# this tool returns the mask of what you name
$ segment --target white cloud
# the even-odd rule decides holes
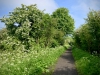
[[[73,10],[82,12],[87,13],[89,12],[89,9],[98,10],[100,10],[100,1],[98,0],[78,0],[78,4],[73,6],[72,7]]]
[[[40,10],[44,10],[44,8],[46,13],[50,13],[51,14],[54,10],[58,8],[58,6],[54,0],[0,0],[0,18],[5,15],[7,15],[7,13],[8,13],[17,7],[20,7],[22,3],[23,4],[27,5],[36,4],[37,4],[37,6]],[[5,24],[0,22],[0,28],[6,27],[3,25]]]
[[[85,19],[87,17],[87,13],[89,13],[90,9],[96,10],[100,10],[100,1],[98,0],[77,0],[76,4],[74,4],[71,8],[71,14],[75,21],[75,27],[77,28],[81,25],[85,23],[84,17]]]
[[[74,19],[75,24],[75,28],[76,30],[79,26],[80,28],[80,25],[84,24],[85,22],[84,18],[80,17],[76,15],[70,14],[73,19]]]
[[[58,8],[58,6],[54,0],[1,0],[0,3],[1,6],[1,4],[7,7],[8,9],[18,7],[22,4],[28,5],[33,4],[37,4],[37,5],[40,10],[45,10],[43,9],[47,10],[44,12],[51,13],[56,9]],[[2,7],[2,8],[3,8],[4,7]],[[0,7],[0,8],[1,8],[1,7]]]
[[[89,9],[87,5],[83,2],[78,5],[72,6],[72,10],[77,11],[81,11],[88,12],[88,8]]]

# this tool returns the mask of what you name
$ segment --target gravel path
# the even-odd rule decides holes
[[[56,63],[55,68],[53,74],[54,75],[78,75],[76,68],[75,69],[74,59],[72,55],[72,51],[71,50],[67,50],[58,60],[57,65]]]

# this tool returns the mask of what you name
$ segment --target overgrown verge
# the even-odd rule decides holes
[[[96,56],[91,55],[88,53],[84,51],[77,48],[75,48],[72,50],[75,61],[76,67],[79,73],[79,75],[100,75],[100,58],[99,58]]]
[[[74,22],[73,18],[69,15],[69,13],[68,9],[64,8],[59,8],[52,13],[51,15],[47,13],[45,13],[37,8],[36,4],[27,6],[22,4],[21,7],[16,7],[11,13],[10,11],[8,16],[4,16],[0,21],[5,23],[6,27],[5,29],[0,30],[0,75],[39,75],[43,74],[42,75],[46,74],[47,75],[49,72],[49,68],[64,51],[66,47],[67,48],[68,47],[70,41],[69,38],[65,38],[68,37],[73,32],[74,28]],[[60,47],[67,43],[68,45],[63,47]],[[65,22],[68,21],[67,23]]]
[[[21,50],[7,51],[1,51],[0,54],[0,75],[41,75],[41,74],[49,72],[49,67],[54,64],[58,57],[65,51],[64,47],[60,46],[61,47],[51,48],[45,48],[47,49],[41,48],[36,48],[39,50],[34,50],[27,52],[22,52]]]

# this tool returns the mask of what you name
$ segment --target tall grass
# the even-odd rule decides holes
[[[20,50],[10,51],[1,51],[0,54],[0,75],[40,75],[44,73],[46,73],[50,71],[49,68],[50,66],[54,64],[58,57],[65,51],[64,47],[63,47],[59,46],[61,47],[51,48],[45,48],[47,49],[41,48],[36,48],[40,50],[33,50],[29,52],[24,52]]]
[[[100,75],[100,58],[99,58],[96,56],[91,55],[88,53],[84,51],[77,48],[75,48],[71,51],[73,52],[74,59],[75,57],[75,62],[77,69],[79,73],[79,75]]]

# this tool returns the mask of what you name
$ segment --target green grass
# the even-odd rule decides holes
[[[72,50],[75,61],[76,67],[78,71],[79,75],[100,75],[100,58],[99,58],[96,56],[91,55],[88,53],[84,51],[77,48],[75,48]]]
[[[51,73],[50,70],[51,72],[50,68],[56,61],[61,54],[65,51],[64,47],[60,46],[61,47],[51,48],[45,48],[47,49],[41,48],[36,48],[40,50],[31,50],[29,53],[21,51],[22,50],[7,51],[0,51],[0,75],[49,75]]]

